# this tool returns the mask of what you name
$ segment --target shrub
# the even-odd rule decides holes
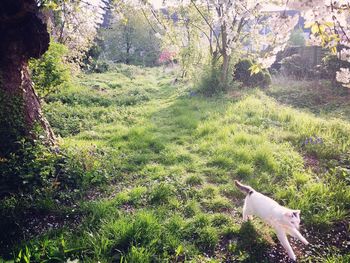
[[[209,64],[203,70],[197,84],[197,88],[199,92],[207,96],[211,96],[218,93],[223,91],[224,90],[223,86],[220,82],[220,69],[219,67],[215,65]]]
[[[268,71],[265,69],[255,74],[251,74],[250,68],[252,67],[254,63],[252,60],[248,59],[241,59],[235,66],[234,76],[234,80],[242,82],[244,86],[251,87],[259,87],[264,88],[268,87],[271,83],[271,77]]]
[[[310,66],[310,62],[307,58],[303,58],[300,54],[295,54],[293,55],[285,58],[281,60],[281,68],[282,74],[286,75],[299,80],[301,79],[308,78],[314,78],[319,76],[319,73],[315,67]]]
[[[292,46],[305,46],[305,39],[303,33],[303,31],[300,27],[299,29],[293,30],[291,34],[289,39],[288,44]]]
[[[35,85],[37,91],[41,97],[45,97],[51,93],[55,93],[65,84],[69,82],[70,71],[68,65],[63,62],[62,58],[67,54],[68,50],[64,45],[54,42],[52,39],[48,50],[42,57],[38,59],[34,59],[30,60],[29,64],[32,74],[32,79]]]
[[[57,171],[56,167],[60,165],[58,156],[51,152],[43,145],[39,143],[35,144],[29,141],[23,139],[18,142],[19,146],[17,151],[13,153],[7,158],[1,160],[0,165],[0,181],[2,188],[2,194],[21,192],[25,192],[26,193],[34,191],[36,189],[42,189],[49,186],[51,182],[51,179],[55,178]]]
[[[348,68],[350,67],[350,63],[346,61],[341,60],[335,55],[329,55],[323,58],[323,62],[321,68],[322,72],[322,76],[326,78],[326,79],[330,79],[333,83],[333,85],[336,81],[336,72],[340,70],[340,68]]]
[[[93,72],[98,73],[102,73],[107,72],[110,68],[109,64],[107,62],[101,61],[94,61],[90,66],[90,71]]]

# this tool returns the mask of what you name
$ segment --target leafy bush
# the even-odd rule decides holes
[[[330,79],[333,83],[333,85],[336,81],[336,72],[340,70],[340,68],[350,68],[350,63],[346,61],[341,60],[335,55],[329,55],[323,58],[322,69],[322,76],[326,78],[326,79]]]
[[[197,87],[198,91],[202,93],[207,96],[211,96],[220,92],[223,91],[223,86],[220,82],[220,69],[218,66],[212,65],[207,65],[202,72],[198,82]]]
[[[88,66],[90,66],[89,69],[91,72],[100,73],[102,73],[107,72],[110,68],[109,64],[107,62],[101,61],[94,61]]]
[[[23,99],[17,96],[10,97],[1,92],[0,95],[0,152],[0,156],[6,156],[12,152],[16,151],[19,145],[16,142],[26,134],[25,122],[24,118]]]
[[[18,142],[19,146],[17,151],[13,153],[7,158],[1,160],[0,164],[1,176],[0,174],[1,190],[1,194],[7,195],[7,194],[19,191],[29,192],[30,189],[44,186],[47,182],[48,178],[52,176],[55,172],[55,156],[48,151],[40,144],[34,145],[30,142],[24,140]],[[39,157],[40,154],[44,154],[43,158]]]
[[[42,57],[38,59],[34,59],[30,60],[29,64],[32,74],[32,78],[36,89],[41,97],[45,97],[51,93],[55,93],[65,84],[69,82],[69,69],[68,65],[64,63],[62,58],[67,54],[68,50],[64,45],[54,42],[52,39],[48,50]]]
[[[50,149],[39,141],[33,142],[23,139],[18,142],[19,149],[6,158],[0,160],[0,178],[1,188],[0,196],[19,192],[22,193],[33,193],[40,194],[48,189],[56,190],[57,189],[69,187],[76,187],[80,181],[80,175],[78,171],[78,165],[74,163],[74,167],[71,167],[72,161],[70,156],[65,153],[64,154],[57,149]]]
[[[255,74],[252,74],[250,69],[253,65],[254,63],[252,60],[248,59],[241,59],[235,66],[234,76],[234,80],[242,82],[244,86],[251,87],[259,87],[264,88],[268,87],[271,83],[271,77],[268,71],[265,69]]]
[[[303,33],[303,31],[300,27],[299,29],[293,30],[290,36],[288,43],[291,46],[305,46],[305,39]]]
[[[300,80],[306,78],[314,78],[319,76],[319,72],[318,71],[315,67],[311,67],[308,59],[302,57],[298,53],[293,55],[285,58],[281,60],[281,70],[283,75],[287,76]]]

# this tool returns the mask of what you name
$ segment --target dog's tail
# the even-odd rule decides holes
[[[251,187],[246,185],[241,184],[239,181],[236,180],[234,181],[236,186],[237,186],[240,191],[248,195],[251,195],[254,191],[255,190]]]

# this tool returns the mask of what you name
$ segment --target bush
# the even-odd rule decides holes
[[[290,36],[288,43],[291,46],[305,46],[305,41],[306,43],[304,36],[303,30],[300,27],[299,29],[293,30]]]
[[[335,55],[329,55],[323,58],[322,69],[322,76],[332,81],[333,83],[333,85],[336,81],[336,72],[340,70],[340,68],[350,68],[350,63],[346,61],[341,60]]]
[[[46,147],[42,142],[38,141],[34,142],[23,139],[18,142],[19,146],[17,151],[11,154],[8,158],[4,158],[0,160],[0,183],[1,187],[0,196],[4,195],[20,193],[25,194],[40,194],[46,191],[57,190],[77,187],[81,181],[81,175],[77,169],[78,164],[70,168],[70,163],[75,159],[65,153],[59,151],[58,149],[52,150]]]
[[[309,60],[310,59],[301,57],[301,55],[297,54],[292,55],[281,60],[281,70],[283,75],[287,76],[300,80],[306,78],[312,78],[319,77],[319,73],[315,67],[310,66]]]
[[[259,87],[264,88],[268,87],[271,83],[271,77],[268,71],[265,69],[255,74],[251,74],[250,68],[252,67],[254,63],[252,60],[248,59],[242,59],[236,64],[234,74],[234,80],[242,82],[244,86],[251,87]]]
[[[201,74],[199,81],[197,85],[198,87],[198,91],[202,93],[207,96],[211,96],[218,93],[223,91],[224,89],[223,85],[220,82],[220,70],[219,66],[213,65],[212,66],[211,64],[206,66]]]
[[[97,73],[102,73],[107,72],[110,68],[109,64],[107,62],[101,61],[93,61],[90,66],[89,71]]]
[[[65,84],[69,82],[69,76],[70,71],[68,65],[63,62],[62,58],[67,54],[68,50],[64,45],[54,42],[52,39],[48,50],[42,57],[38,59],[34,59],[30,60],[29,65],[32,75],[32,79],[35,85],[36,90],[41,97],[45,97],[51,93],[55,93]]]

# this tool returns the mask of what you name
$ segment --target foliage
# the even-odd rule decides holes
[[[154,66],[158,64],[158,59],[160,52],[160,41],[155,35],[155,33],[147,22],[140,9],[126,4],[121,11],[123,14],[116,14],[114,18],[115,22],[111,24],[110,28],[102,30],[102,36],[104,40],[104,44],[103,51],[100,57],[100,59],[129,64],[148,66]]]
[[[70,167],[71,162],[69,153],[62,152],[57,148],[53,149],[49,149],[40,141],[27,141],[23,139],[17,143],[19,144],[19,149],[6,158],[1,159],[0,166],[0,170],[2,171],[0,179],[2,187],[1,190],[1,195],[18,194],[18,193],[32,195],[44,195],[52,191],[54,192],[67,187],[75,187],[82,182],[79,172],[81,168],[77,169],[80,164],[74,164],[75,168]]]
[[[25,136],[26,132],[24,124],[23,103],[23,99],[19,97],[15,96],[11,97],[6,96],[4,93],[0,93],[0,144],[2,147],[0,150],[0,156],[4,157],[12,152],[17,150],[18,146],[19,145],[15,143]]]
[[[100,73],[108,71],[109,67],[109,64],[105,61],[100,61],[99,58],[101,55],[103,50],[104,44],[102,37],[100,32],[95,38],[90,48],[86,53],[83,59],[82,63],[82,67],[85,71],[89,72],[93,72]]]
[[[254,64],[253,60],[247,59],[241,59],[235,66],[234,76],[234,80],[242,82],[244,86],[251,87],[259,87],[264,88],[268,87],[271,83],[271,77],[269,73],[266,69],[264,70],[259,71],[258,73],[252,74],[251,69],[251,68]]]
[[[52,39],[48,50],[42,57],[38,59],[34,59],[30,60],[29,65],[31,70],[33,82],[34,82],[36,91],[38,92],[40,97],[47,97],[50,93],[55,93],[69,82],[70,76],[70,70],[68,65],[64,61],[64,57],[68,54],[68,49],[64,45],[57,43]]]
[[[330,54],[329,54],[323,59],[322,68],[322,77],[329,79],[334,83],[336,82],[336,76],[338,71],[342,68],[346,68],[350,67],[350,62],[344,61],[345,60],[340,60],[337,56]]]
[[[205,65],[205,59],[209,54],[209,60],[213,62],[212,66],[217,68],[212,70],[220,69],[218,92],[227,89],[230,82],[230,61],[235,57],[241,56],[241,51],[244,47],[253,56],[264,56],[259,59],[259,67],[267,68],[273,63],[276,54],[283,48],[287,41],[289,32],[293,29],[294,25],[297,21],[297,16],[292,17],[275,15],[266,16],[264,12],[259,12],[269,1],[259,1],[259,3],[248,4],[244,2],[226,1],[193,1],[187,4],[185,3],[164,12],[158,12],[149,4],[145,4],[146,9],[150,9],[149,20],[158,27],[156,28],[161,36],[163,41],[176,50],[180,50],[180,64],[183,70],[182,76],[186,75],[188,71],[196,75],[196,68]],[[263,49],[261,47],[261,42],[266,43]],[[265,34],[260,33],[264,29]],[[207,73],[205,68],[203,74]],[[203,45],[207,50],[203,49]],[[194,64],[196,66],[193,71]]]
[[[220,81],[220,67],[216,65],[207,65],[203,69],[199,78],[197,81],[197,89],[202,93],[207,96],[211,96],[215,94],[217,94],[224,91],[224,88]]]
[[[301,11],[301,14],[305,21],[305,27],[310,28],[311,34],[310,43],[321,46],[330,50],[333,54],[338,56],[339,59],[350,62],[350,49],[349,51],[350,43],[349,39],[350,31],[350,27],[347,21],[347,16],[350,8],[348,1],[330,2],[322,0],[315,0],[307,1],[303,0],[299,1],[294,0],[288,2],[287,6],[293,9]],[[336,75],[336,79],[346,87],[350,87],[350,72],[348,68],[340,68]],[[341,46],[340,50],[337,49]]]
[[[43,4],[53,9],[52,31],[51,34],[54,39],[59,43],[64,44],[69,49],[69,53],[67,55],[67,61],[77,67],[81,67],[86,57],[86,56],[90,49],[94,44],[99,28],[103,22],[104,16],[110,4],[110,1],[96,0],[92,2],[80,1],[64,1],[60,0],[50,1],[45,0]]]
[[[290,46],[305,46],[306,42],[304,34],[304,31],[300,28],[292,31],[289,39],[288,44]]]
[[[300,80],[305,78],[309,78],[317,76],[316,75],[316,69],[310,68],[310,67],[307,62],[308,62],[307,59],[302,57],[298,54],[294,54],[294,55],[284,58],[281,61],[281,71],[283,75],[292,77],[293,78]]]
[[[103,73],[108,71],[109,69],[109,65],[108,63],[104,61],[96,60],[89,64],[89,71],[97,73]]]

